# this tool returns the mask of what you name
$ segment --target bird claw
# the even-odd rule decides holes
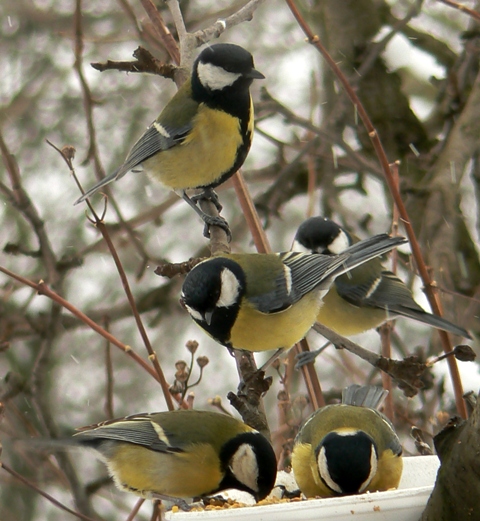
[[[228,242],[230,243],[232,239],[232,235],[227,221],[223,217],[219,216],[210,216],[206,214],[202,217],[205,224],[203,234],[206,238],[210,239],[210,226],[217,226],[223,229],[226,233]]]
[[[296,361],[295,368],[297,370],[299,370],[306,365],[310,363],[314,363],[316,359],[319,354],[318,350],[316,351],[304,351],[297,354],[296,354],[295,358],[297,362]]]
[[[191,508],[184,499],[165,495],[162,494],[152,493],[150,497],[153,499],[164,501],[168,501],[172,503],[182,510],[187,512],[191,510]]]
[[[248,397],[253,392],[259,395],[264,395],[268,391],[271,386],[273,382],[272,377],[265,377],[265,372],[261,369],[257,370],[245,375],[245,378],[240,381],[237,390],[237,396]]]
[[[212,202],[216,208],[219,213],[222,211],[223,207],[220,202],[217,193],[212,189],[205,189],[202,193],[195,195],[191,196],[191,200],[196,204],[199,200],[206,200]]]
[[[189,205],[200,217],[204,221],[205,225],[203,234],[206,238],[210,238],[210,226],[217,226],[223,229],[226,233],[228,242],[231,242],[232,236],[228,223],[223,217],[209,215],[202,210],[196,203],[200,200],[207,200],[212,201],[219,213],[223,206],[219,203],[217,194],[211,189],[207,189],[200,194],[190,197],[183,191],[182,197]]]

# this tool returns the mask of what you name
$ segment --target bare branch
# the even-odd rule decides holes
[[[178,50],[178,46],[160,14],[157,8],[151,0],[141,0],[142,5],[147,13],[160,40],[164,45],[176,65],[180,65],[180,54]]]
[[[254,11],[266,0],[251,0],[241,9],[232,15],[224,19],[218,21],[210,27],[206,29],[198,31],[193,34],[197,41],[197,45],[199,46],[210,41],[215,38],[217,38],[225,31],[243,22],[252,20]]]
[[[148,73],[158,75],[173,80],[176,70],[179,68],[170,64],[165,64],[156,58],[147,50],[140,46],[133,52],[133,55],[136,59],[136,61],[117,61],[107,60],[107,62],[101,63],[91,63],[91,66],[95,69],[101,72],[108,70],[115,70],[133,73]]]

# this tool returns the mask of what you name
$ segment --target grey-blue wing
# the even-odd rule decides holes
[[[116,171],[115,179],[119,179],[132,169],[139,165],[147,159],[158,153],[169,149],[181,143],[191,130],[191,123],[180,128],[166,127],[155,121],[148,128],[138,141],[135,143],[123,165]]]
[[[259,311],[266,313],[272,313],[279,312],[291,306],[312,290],[319,288],[324,284],[328,288],[332,280],[330,277],[349,255],[348,253],[333,257],[326,255],[295,252],[285,252],[277,254],[283,263],[284,270],[276,276],[274,288],[269,292],[249,298]]]
[[[171,445],[166,435],[162,429],[156,430],[152,422],[148,420],[148,415],[136,417],[130,419],[112,423],[108,423],[99,427],[79,432],[74,436],[87,440],[116,440],[143,446],[154,451],[169,453],[174,452],[182,452],[182,448]],[[163,440],[159,435],[163,435]]]

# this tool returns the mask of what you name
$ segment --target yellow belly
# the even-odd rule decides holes
[[[107,462],[109,470],[119,488],[128,490],[144,497],[148,497],[152,493],[184,498],[204,495],[216,489],[222,478],[219,466],[219,460],[210,446],[205,445],[199,451],[171,454],[156,452],[134,445],[123,445],[118,448],[113,461]]]
[[[159,153],[143,162],[144,171],[169,188],[175,190],[181,190],[206,186],[213,184],[234,166],[238,148],[242,145],[243,141],[240,131],[239,120],[222,111],[209,109],[201,105],[193,125],[193,129],[181,144]]]
[[[315,322],[320,304],[316,291],[305,296],[293,306],[281,312],[268,314],[261,313],[252,306],[244,305],[231,331],[230,341],[234,348],[257,352],[282,348],[288,349],[303,338]]]
[[[372,492],[377,490],[382,491],[397,488],[401,479],[403,468],[403,462],[402,458],[394,454],[389,448],[383,452],[379,461],[378,460],[377,472],[366,490]]]
[[[334,330],[341,335],[348,336],[358,334],[377,327],[383,323],[387,318],[385,311],[380,309],[368,307],[363,308],[352,305],[339,296],[333,285],[323,300],[324,303],[319,312],[317,318],[318,322]]]
[[[307,497],[326,497],[333,496],[333,492],[321,481],[316,465],[315,456],[311,445],[307,443],[295,445],[292,457],[292,467],[296,481],[302,493]]]

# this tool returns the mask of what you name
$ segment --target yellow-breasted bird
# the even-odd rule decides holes
[[[406,242],[404,238],[382,234],[356,244],[341,254],[332,256],[307,253],[290,252],[273,254],[223,254],[208,259],[195,266],[186,277],[182,289],[181,300],[195,322],[219,343],[230,348],[258,351],[288,349],[304,337],[315,321],[325,295],[335,278],[361,264]]]
[[[411,291],[395,274],[385,269],[380,258],[375,258],[350,272],[337,278],[324,299],[325,304],[319,311],[317,321],[343,335],[347,336],[357,334],[377,327],[387,320],[400,316],[409,318],[464,337],[471,338],[466,330],[439,316],[426,312],[414,301]],[[359,239],[328,218],[318,216],[308,219],[302,223],[298,229],[291,250],[328,255],[337,255],[353,244],[357,243]]]
[[[191,410],[177,410],[168,412],[138,414],[80,429],[73,439],[79,445],[94,449],[107,466],[110,474],[119,488],[144,497],[174,500],[180,498],[188,498],[213,494],[229,488],[233,488],[248,492],[258,501],[266,497],[274,486],[277,462],[272,446],[265,437],[242,422],[230,416],[214,412]]]
[[[324,497],[354,494],[370,491],[385,490],[397,487],[401,478],[403,466],[401,455],[402,447],[391,423],[386,417],[375,409],[381,404],[387,392],[377,387],[352,385],[342,392],[342,404],[330,405],[321,408],[314,412],[306,421],[295,440],[292,456],[292,465],[296,481],[303,494],[308,497],[320,496]]]
[[[265,78],[254,66],[252,55],[242,47],[232,44],[215,44],[204,48],[195,61],[190,78],[185,82],[156,119],[135,144],[121,166],[90,189],[74,203],[79,203],[92,195],[105,185],[124,176],[128,171],[142,169],[170,189],[181,192],[183,198],[202,218],[207,225],[219,225],[229,230],[223,218],[214,218],[201,211],[186,193],[186,189],[203,188],[205,196],[218,204],[213,188],[224,182],[242,166],[249,151],[253,134],[254,111],[249,89],[254,79]]]

